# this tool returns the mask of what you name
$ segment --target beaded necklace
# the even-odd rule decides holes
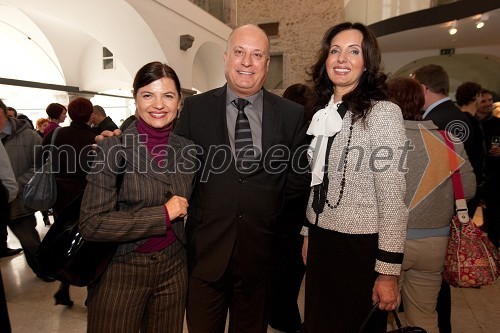
[[[347,157],[352,137],[353,127],[354,122],[351,119],[351,124],[349,130],[349,134],[346,149],[345,147],[345,152],[343,162],[343,169],[342,178],[340,184],[340,190],[338,198],[335,204],[333,206],[328,199],[329,198],[326,198],[326,202],[327,206],[331,209],[337,208],[338,207],[343,196],[344,191],[346,182],[347,159]]]

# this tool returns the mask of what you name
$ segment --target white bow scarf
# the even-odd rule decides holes
[[[326,153],[328,141],[328,137],[332,137],[342,129],[342,119],[337,110],[341,102],[333,103],[334,98],[333,94],[330,101],[326,106],[326,107],[317,111],[314,115],[307,131],[308,135],[315,135],[308,149],[308,155],[310,162],[312,175],[311,186],[317,185],[323,182]]]

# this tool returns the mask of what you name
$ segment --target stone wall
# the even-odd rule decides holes
[[[274,22],[279,21],[279,37],[271,37],[271,53],[283,53],[283,89],[294,83],[305,83],[308,78],[305,72],[312,64],[320,46],[320,42],[326,30],[333,25],[342,22],[344,18],[344,0],[315,1],[295,0],[237,0],[237,24],[240,25],[249,23],[256,24]],[[279,94],[283,91],[275,91]]]
[[[313,1],[308,0],[219,0],[224,2],[225,10],[227,17],[226,24],[232,27],[250,23],[255,24],[279,22],[279,37],[271,37],[271,54],[283,54],[283,89],[274,91],[280,94],[288,86],[295,83],[305,83],[308,78],[306,71],[312,64],[316,54],[319,49],[321,40],[325,31],[331,26],[344,21],[344,0]],[[202,7],[210,0],[190,0]]]

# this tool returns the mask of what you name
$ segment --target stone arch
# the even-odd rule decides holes
[[[225,83],[223,56],[225,50],[218,44],[213,42],[206,42],[199,47],[193,61],[192,82],[193,89],[202,92],[221,86]]]

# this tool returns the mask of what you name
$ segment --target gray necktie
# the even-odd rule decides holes
[[[254,154],[252,136],[250,124],[248,119],[244,111],[245,107],[251,103],[247,100],[242,98],[238,98],[233,101],[238,110],[238,115],[236,120],[235,133],[235,147],[236,163],[237,167],[242,166],[243,161],[253,159]]]

